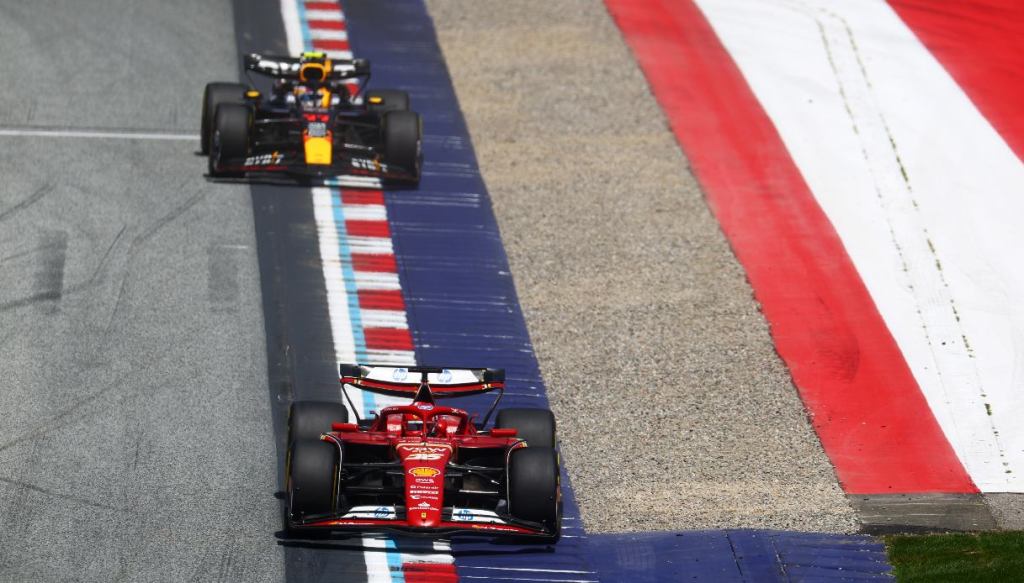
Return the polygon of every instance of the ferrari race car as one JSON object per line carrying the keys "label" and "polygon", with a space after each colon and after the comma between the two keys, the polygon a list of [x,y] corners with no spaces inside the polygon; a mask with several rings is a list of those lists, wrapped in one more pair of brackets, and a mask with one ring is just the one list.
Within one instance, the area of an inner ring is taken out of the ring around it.
{"label": "ferrari race car", "polygon": [[274,173],[311,178],[322,178],[344,175],[417,183],[420,179],[422,126],[420,115],[409,110],[409,95],[403,91],[389,90],[365,91],[371,68],[366,60],[332,60],[318,52],[308,52],[297,58],[247,55],[244,62],[246,71],[274,79],[269,97],[250,86],[236,83],[209,83],[204,90],[201,127],[201,152],[209,156],[209,174],[215,177],[239,177],[255,173],[266,175]]}
{"label": "ferrari race car", "polygon": [[[504,370],[492,369],[448,369],[424,367],[399,367],[340,365],[342,392],[351,405],[346,387],[410,399],[408,404],[383,407],[372,419],[348,420],[348,410],[339,402],[294,402],[290,411],[285,493],[287,529],[292,536],[325,535],[333,531],[368,532],[398,531],[410,534],[437,535],[462,534],[515,537],[521,542],[554,543],[559,539],[562,515],[558,456],[555,449],[555,422],[552,413],[546,409],[510,408],[498,411],[493,428],[485,428],[504,391]],[[440,399],[478,394],[496,390],[498,395],[480,423],[464,410],[437,404]]]}

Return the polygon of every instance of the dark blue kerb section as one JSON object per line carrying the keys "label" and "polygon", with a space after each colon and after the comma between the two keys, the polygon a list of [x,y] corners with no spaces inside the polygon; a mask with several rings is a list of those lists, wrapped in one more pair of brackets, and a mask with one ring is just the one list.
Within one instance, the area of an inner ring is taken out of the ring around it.
{"label": "dark blue kerb section", "polygon": [[593,535],[589,538],[590,558],[602,581],[627,581],[631,583],[659,583],[667,581],[699,581],[729,583],[756,582],[811,582],[832,583],[841,582],[892,581],[891,568],[887,565],[884,545],[872,537],[861,535],[832,535],[746,530],[694,531],[679,533],[642,533],[627,535]]}
{"label": "dark blue kerb section", "polygon": [[[504,367],[509,375],[505,406],[547,406],[544,387],[515,291],[498,228],[431,20],[421,0],[345,0],[344,5],[353,53],[372,62],[372,87],[405,89],[411,93],[413,108],[424,116],[424,175],[419,189],[386,192],[386,203],[418,361],[423,364]],[[580,524],[576,502],[566,479],[564,539],[552,549],[456,540],[453,546],[458,570],[462,580],[511,581],[642,582],[687,581],[853,581],[889,578],[883,547],[872,538],[757,531],[705,531],[586,536]]]}

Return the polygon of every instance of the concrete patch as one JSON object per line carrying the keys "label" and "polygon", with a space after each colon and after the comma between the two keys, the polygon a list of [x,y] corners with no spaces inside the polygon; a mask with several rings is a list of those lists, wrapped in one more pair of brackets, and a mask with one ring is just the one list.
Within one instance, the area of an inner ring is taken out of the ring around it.
{"label": "concrete patch", "polygon": [[984,497],[979,494],[904,494],[898,495],[849,495],[850,503],[857,510],[862,532],[870,534],[920,533],[933,532],[993,530],[997,528],[997,522]]}

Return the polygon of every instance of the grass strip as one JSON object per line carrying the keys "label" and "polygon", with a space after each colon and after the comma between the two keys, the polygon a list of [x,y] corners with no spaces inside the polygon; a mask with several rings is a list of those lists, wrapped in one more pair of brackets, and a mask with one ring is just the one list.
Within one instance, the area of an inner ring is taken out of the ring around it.
{"label": "grass strip", "polygon": [[955,581],[959,583],[1009,581],[1024,581],[1024,532],[987,532],[928,535],[894,535],[884,537],[890,561],[898,583],[935,582]]}

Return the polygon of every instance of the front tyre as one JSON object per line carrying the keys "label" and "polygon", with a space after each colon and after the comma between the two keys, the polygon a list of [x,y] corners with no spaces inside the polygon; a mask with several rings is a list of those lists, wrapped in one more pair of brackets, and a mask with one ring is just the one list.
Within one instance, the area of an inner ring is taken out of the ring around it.
{"label": "front tyre", "polygon": [[288,451],[287,486],[288,513],[290,520],[300,521],[308,517],[329,514],[335,510],[337,494],[338,458],[337,449],[335,445],[319,440],[297,440],[291,444]]}
{"label": "front tyre", "polygon": [[562,503],[560,493],[560,479],[557,454],[554,449],[543,447],[527,447],[514,450],[510,456],[508,470],[508,506],[510,514],[515,518],[544,524],[553,534],[547,537],[524,539],[545,543],[555,543],[560,538],[562,514]]}
{"label": "front tyre", "polygon": [[209,172],[211,176],[226,177],[239,177],[245,173],[225,171],[221,169],[224,161],[244,159],[248,155],[249,143],[249,137],[253,123],[253,111],[248,105],[229,103],[218,106],[214,118],[209,160]]}
{"label": "front tyre", "polygon": [[419,182],[421,173],[422,147],[422,125],[420,116],[414,112],[406,111],[391,111],[383,115],[382,125],[384,160],[387,164],[399,167],[413,176],[415,182]]}
{"label": "front tyre", "polygon": [[348,423],[348,411],[341,403],[324,401],[299,401],[293,403],[289,409],[288,428],[288,442],[318,440],[322,434],[331,431],[332,423]]}
{"label": "front tyre", "polygon": [[211,147],[214,123],[214,117],[218,107],[223,104],[245,104],[245,94],[248,88],[244,85],[236,83],[215,82],[207,84],[204,91],[201,124],[201,151],[203,155],[209,155]]}

